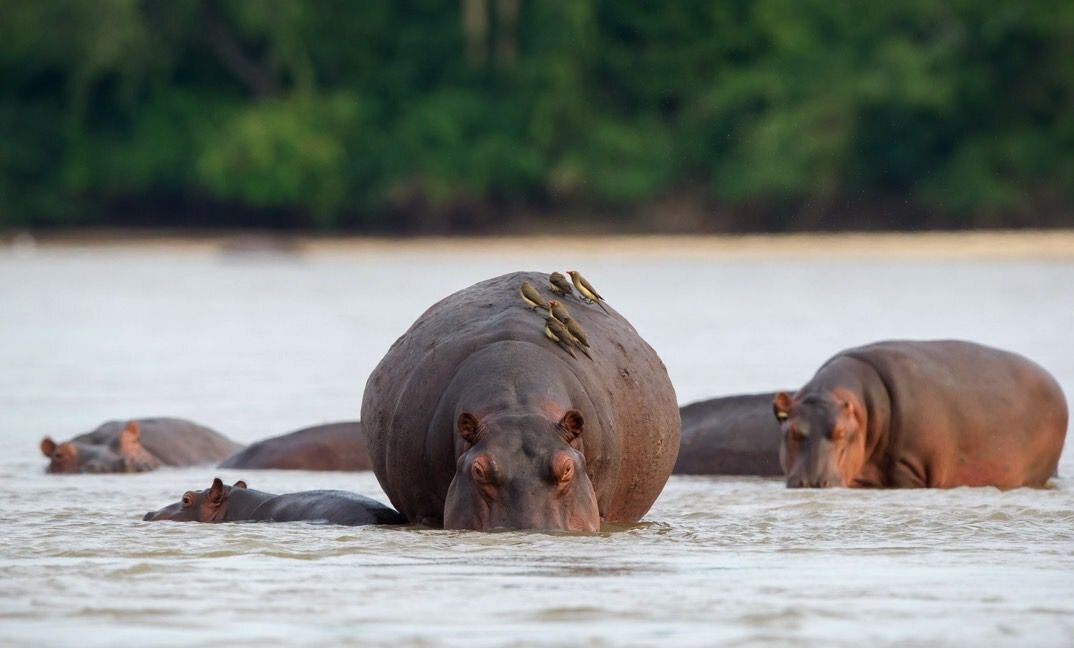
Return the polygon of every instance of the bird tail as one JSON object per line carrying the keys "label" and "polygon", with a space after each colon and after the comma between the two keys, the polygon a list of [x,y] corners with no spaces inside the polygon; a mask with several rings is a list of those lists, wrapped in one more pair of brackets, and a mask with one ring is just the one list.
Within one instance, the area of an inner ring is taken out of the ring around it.
{"label": "bird tail", "polygon": [[608,310],[600,299],[599,298],[596,302],[606,314],[610,314]]}

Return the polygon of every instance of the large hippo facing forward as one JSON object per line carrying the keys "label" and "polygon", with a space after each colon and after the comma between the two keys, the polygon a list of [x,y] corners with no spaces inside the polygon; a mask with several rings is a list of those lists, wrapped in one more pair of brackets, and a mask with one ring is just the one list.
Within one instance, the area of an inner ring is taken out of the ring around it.
{"label": "large hippo facing forward", "polygon": [[628,523],[637,521],[647,512],[668,478],[678,450],[680,425],[674,390],[658,356],[619,314],[571,297],[560,300],[586,335],[592,360],[550,340],[543,311],[532,312],[519,297],[520,285],[526,280],[550,299],[547,274],[527,272],[508,274],[476,284],[442,300],[427,310],[393,346],[371,375],[364,393],[362,419],[373,470],[392,502],[411,522],[457,529],[525,528],[595,531],[601,522]]}
{"label": "large hippo facing forward", "polygon": [[314,426],[256,442],[241,450],[220,464],[220,468],[247,469],[281,469],[337,471],[358,471],[372,469],[359,421],[348,421]]}
{"label": "large hippo facing forward", "polygon": [[69,441],[57,443],[47,436],[40,443],[41,452],[50,460],[47,473],[110,473],[151,471],[162,465],[175,466],[186,466],[215,463],[229,456],[242,447],[214,430],[187,420],[174,418],[144,418],[125,421],[108,421],[91,432],[77,436]]}
{"label": "large hippo facing forward", "polygon": [[780,456],[790,487],[922,487],[993,486],[1001,488],[1040,487],[1054,474],[1065,437],[1068,413],[1064,397],[1055,380],[1043,368],[1016,354],[963,341],[888,341],[843,351],[824,364],[812,379],[792,397],[783,392],[774,398],[774,410],[785,434]]}
{"label": "large hippo facing forward", "polygon": [[779,423],[772,416],[774,393],[729,396],[697,402],[681,408],[682,433],[679,453],[673,472],[677,474],[720,475],[780,476],[784,474],[780,462],[779,456],[782,434]]}

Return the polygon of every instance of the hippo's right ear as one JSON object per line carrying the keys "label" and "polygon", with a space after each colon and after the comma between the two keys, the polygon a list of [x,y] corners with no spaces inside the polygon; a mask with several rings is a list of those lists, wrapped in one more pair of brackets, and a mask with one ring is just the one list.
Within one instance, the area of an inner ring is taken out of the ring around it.
{"label": "hippo's right ear", "polygon": [[478,420],[471,412],[462,412],[457,419],[456,428],[459,436],[470,445],[476,445],[480,437],[480,425]]}
{"label": "hippo's right ear", "polygon": [[218,504],[222,502],[226,495],[223,482],[219,477],[213,479],[214,480],[210,488],[208,496],[210,502],[214,504]]}
{"label": "hippo's right ear", "polygon": [[239,480],[234,483],[232,487],[234,488],[247,489],[247,483],[243,480]]}
{"label": "hippo's right ear", "polygon": [[785,392],[781,392],[776,394],[773,401],[773,412],[777,420],[781,423],[789,418],[792,404],[791,397]]}
{"label": "hippo's right ear", "polygon": [[55,452],[57,445],[51,438],[46,436],[42,440],[40,444],[40,448],[44,456],[51,458]]}

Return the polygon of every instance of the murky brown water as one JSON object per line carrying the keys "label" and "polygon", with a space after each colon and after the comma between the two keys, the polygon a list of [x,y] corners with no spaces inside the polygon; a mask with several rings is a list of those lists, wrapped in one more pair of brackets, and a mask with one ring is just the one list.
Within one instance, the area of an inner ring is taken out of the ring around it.
{"label": "murky brown water", "polygon": [[[476,281],[515,269],[582,268],[663,357],[683,403],[713,395],[797,385],[839,348],[887,337],[964,337],[1012,349],[1040,361],[1074,394],[1074,263],[676,259],[652,254],[639,263],[596,251],[590,259],[555,255],[327,253],[234,259],[194,250],[150,251],[133,248],[0,252],[0,508],[0,645],[495,644],[767,644],[1071,645],[1074,641],[1074,487],[1062,479],[1045,491],[787,491],[774,481],[674,477],[642,525],[585,536],[525,533],[471,533],[309,525],[193,525],[141,522],[141,515],[220,475],[270,492],[337,487],[384,497],[371,473],[333,474],[182,469],[129,476],[46,476],[36,443],[43,434],[66,437],[108,418],[161,414],[193,417],[245,442],[316,422],[357,417],[365,378],[391,342],[434,300]],[[1067,454],[1060,472],[1074,474],[1074,456]]]}

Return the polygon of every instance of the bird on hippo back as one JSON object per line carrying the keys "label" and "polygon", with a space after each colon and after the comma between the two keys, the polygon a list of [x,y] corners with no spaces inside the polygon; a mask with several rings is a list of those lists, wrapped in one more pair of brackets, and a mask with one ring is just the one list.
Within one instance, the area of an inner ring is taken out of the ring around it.
{"label": "bird on hippo back", "polygon": [[519,298],[519,286],[525,281],[551,293],[546,273],[520,272],[490,279],[453,294],[430,307],[391,348],[369,378],[363,399],[362,418],[374,472],[395,507],[413,523],[457,529],[532,529],[594,531],[603,523],[633,523],[645,514],[664,486],[678,451],[679,423],[675,394],[662,361],[615,310],[582,304],[572,308],[572,316],[586,331],[593,358],[572,357],[545,336],[545,315]]}

